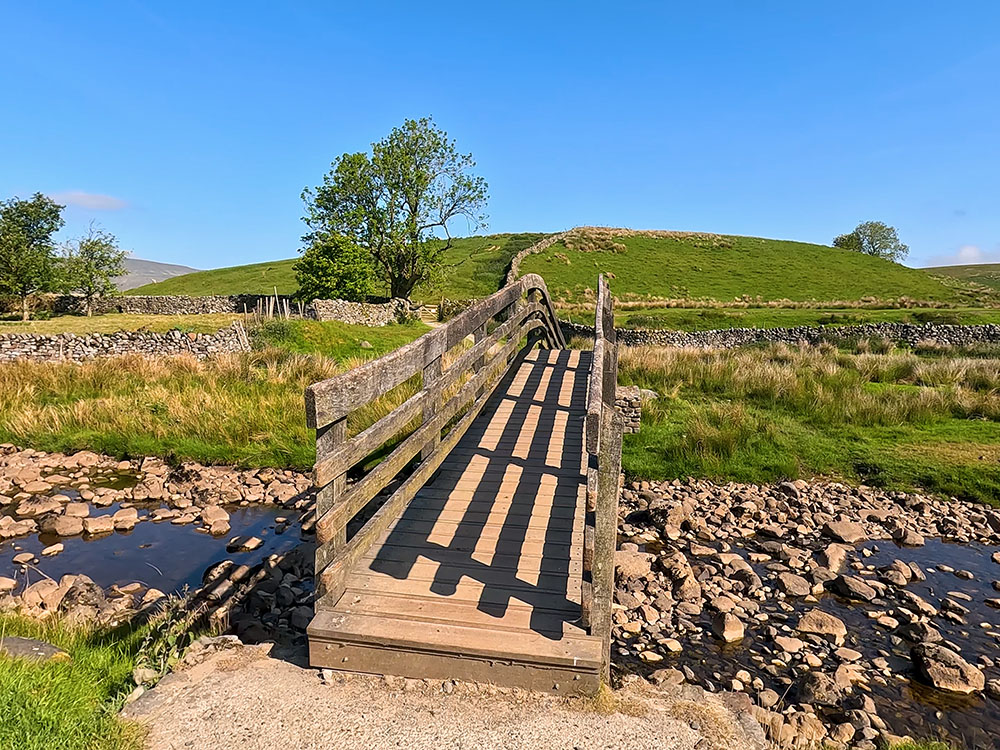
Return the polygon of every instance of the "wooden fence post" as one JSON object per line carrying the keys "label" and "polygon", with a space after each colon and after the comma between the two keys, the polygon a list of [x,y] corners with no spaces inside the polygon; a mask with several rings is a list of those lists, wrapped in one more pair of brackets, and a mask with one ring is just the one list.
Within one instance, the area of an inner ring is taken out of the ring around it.
{"label": "wooden fence post", "polygon": [[[346,525],[328,530],[317,522],[332,508],[336,505],[346,489],[346,473],[340,473],[318,490],[315,503],[315,514],[317,534],[315,560],[315,570],[319,571],[324,569],[346,542]],[[347,418],[343,417],[317,430],[317,460],[331,453],[342,445],[346,439]],[[324,598],[329,592],[320,592],[320,599]]]}
{"label": "wooden fence post", "polygon": [[[426,404],[423,409],[422,419],[425,424],[434,419],[440,407],[442,398],[440,383],[442,371],[442,359],[443,353],[435,343],[439,340],[432,337],[425,351],[424,366],[422,372],[423,388],[428,391],[429,396]],[[421,460],[428,459],[441,442],[441,431],[437,430],[421,451]]]}
{"label": "wooden fence post", "polygon": [[613,405],[606,405],[602,412],[601,456],[599,460],[597,505],[595,511],[594,546],[592,565],[592,600],[591,623],[592,631],[600,635],[603,642],[603,663],[604,679],[608,680],[610,673],[611,615],[615,584],[615,553],[617,545],[619,486],[623,429],[622,418]]}

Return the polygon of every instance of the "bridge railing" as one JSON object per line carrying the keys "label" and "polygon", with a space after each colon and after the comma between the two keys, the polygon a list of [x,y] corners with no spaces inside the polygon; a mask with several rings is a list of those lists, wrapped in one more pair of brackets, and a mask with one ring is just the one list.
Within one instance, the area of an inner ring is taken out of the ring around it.
{"label": "bridge railing", "polygon": [[587,512],[584,533],[584,580],[582,596],[582,621],[592,634],[601,636],[604,641],[604,677],[608,677],[610,662],[611,614],[615,583],[614,557],[617,544],[619,486],[623,429],[623,421],[615,406],[618,364],[618,347],[614,324],[613,300],[606,280],[602,274],[598,280],[593,357],[588,388],[584,451],[587,464]]}
{"label": "bridge railing", "polygon": [[[426,483],[477,416],[516,355],[543,339],[550,348],[565,348],[565,342],[542,277],[530,273],[404,347],[340,375],[308,386],[305,396],[308,425],[316,430],[315,484],[318,488],[316,504],[316,566],[318,606],[334,606],[344,593],[347,574]],[[419,374],[421,389],[376,422],[349,439],[347,431],[349,416]],[[377,464],[353,484],[346,483],[349,472],[364,461],[382,455]],[[348,523],[357,518],[362,524],[348,540]]]}

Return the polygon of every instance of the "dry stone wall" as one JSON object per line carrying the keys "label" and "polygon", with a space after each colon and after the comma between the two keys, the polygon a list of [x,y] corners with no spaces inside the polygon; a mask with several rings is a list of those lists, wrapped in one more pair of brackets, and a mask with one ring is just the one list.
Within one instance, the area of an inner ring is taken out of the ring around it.
{"label": "dry stone wall", "polygon": [[239,323],[211,334],[187,333],[177,330],[160,333],[145,331],[123,331],[107,334],[94,334],[80,335],[64,333],[50,335],[13,333],[0,336],[0,362],[19,360],[48,361],[84,361],[97,358],[136,354],[153,357],[189,353],[200,359],[223,353],[248,351],[250,347],[245,331]]}
{"label": "dry stone wall", "polygon": [[[132,296],[125,295],[98,299],[94,304],[94,312],[98,314],[117,313],[151,315],[237,314],[254,311],[261,301],[275,300],[274,295],[241,295],[187,296],[178,295]],[[393,299],[386,302],[369,302],[359,303],[342,300],[315,300],[304,307],[304,317],[324,321],[336,321],[367,326],[378,327],[412,317],[414,314],[407,300]],[[58,314],[79,314],[84,310],[81,298],[69,295],[55,297],[52,310]],[[278,295],[278,306],[283,309],[286,304],[293,315],[298,313],[299,305],[289,297]]]}
{"label": "dry stone wall", "polygon": [[641,394],[639,386],[618,386],[616,392],[615,408],[622,415],[625,434],[633,434],[640,432],[641,420]]}
{"label": "dry stone wall", "polygon": [[[905,323],[875,323],[850,326],[827,326],[780,328],[739,328],[691,332],[667,330],[617,329],[618,342],[627,346],[660,346],[710,348],[731,348],[748,345],[771,343],[797,344],[803,342],[814,344],[829,340],[884,339],[911,347],[924,341],[941,345],[970,345],[984,343],[1000,343],[1000,324],[975,325],[913,324]],[[593,327],[560,321],[565,336],[593,337]]]}

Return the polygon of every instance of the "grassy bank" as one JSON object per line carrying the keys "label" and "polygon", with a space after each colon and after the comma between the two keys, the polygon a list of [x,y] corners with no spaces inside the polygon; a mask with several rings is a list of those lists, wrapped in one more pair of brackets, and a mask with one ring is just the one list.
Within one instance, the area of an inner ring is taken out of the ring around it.
{"label": "grassy bank", "polygon": [[627,473],[635,477],[664,478],[695,476],[757,483],[820,475],[891,488],[924,490],[1000,504],[1000,448],[995,441],[1000,414],[1000,349],[979,352],[977,357],[956,356],[950,351],[867,353],[846,353],[828,345],[802,349],[777,345],[766,348],[715,352],[653,348],[624,350],[621,359],[621,381],[656,390],[663,397],[644,405],[642,432],[626,439],[624,462]]}
{"label": "grassy bank", "polygon": [[947,276],[999,290],[1000,290],[1000,263],[989,263],[985,264],[975,264],[935,267],[923,269],[929,273],[936,275]]}
{"label": "grassy bank", "polygon": [[119,331],[132,331],[142,329],[159,332],[177,329],[187,332],[202,333],[212,333],[243,317],[234,314],[172,315],[153,315],[119,314],[115,313],[90,317],[73,315],[62,315],[43,320],[0,320],[0,335],[7,333],[30,333],[43,334],[72,333],[80,335],[91,333],[111,333]]}
{"label": "grassy bank", "polygon": [[[264,327],[254,336],[261,349],[249,354],[227,354],[203,362],[187,356],[151,360],[137,356],[98,360],[81,364],[20,361],[0,363],[0,442],[12,442],[46,451],[72,451],[86,448],[118,456],[154,455],[213,463],[310,469],[314,461],[314,434],[306,428],[303,394],[307,386],[414,340],[429,329],[420,323],[375,328],[309,321],[278,321]],[[384,411],[377,403],[356,416],[360,426]],[[362,341],[368,341],[372,348],[361,348]]]}
{"label": "grassy bank", "polygon": [[0,614],[0,630],[4,635],[37,638],[50,642],[66,651],[72,659],[67,662],[34,663],[0,657],[0,747],[28,750],[140,750],[143,737],[141,728],[120,721],[115,714],[123,699],[132,688],[131,675],[142,639],[141,631],[123,629],[110,633],[65,627],[54,621],[37,622],[9,614]]}
{"label": "grassy bank", "polygon": [[554,296],[567,301],[583,301],[591,297],[598,272],[612,275],[611,288],[618,297],[636,299],[645,297],[729,300],[745,297],[767,300],[857,300],[865,297],[917,299],[956,303],[964,297],[960,291],[923,271],[858,253],[816,244],[762,238],[682,233],[656,236],[634,235],[578,242],[571,248],[560,242],[538,254],[523,259],[521,273],[541,273]]}

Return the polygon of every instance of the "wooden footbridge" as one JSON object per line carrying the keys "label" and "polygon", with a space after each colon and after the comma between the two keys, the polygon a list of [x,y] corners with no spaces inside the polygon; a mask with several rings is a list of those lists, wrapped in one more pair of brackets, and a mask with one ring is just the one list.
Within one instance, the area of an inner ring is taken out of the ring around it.
{"label": "wooden footbridge", "polygon": [[[608,674],[621,449],[621,418],[614,409],[617,363],[611,295],[603,277],[598,280],[594,349],[568,350],[541,276],[527,275],[406,346],[344,374],[310,386],[306,393],[307,417],[317,434],[316,612],[308,630],[311,664],[343,670],[434,679],[467,679],[565,693],[593,693]],[[358,432],[351,420],[388,410],[396,407]]]}

